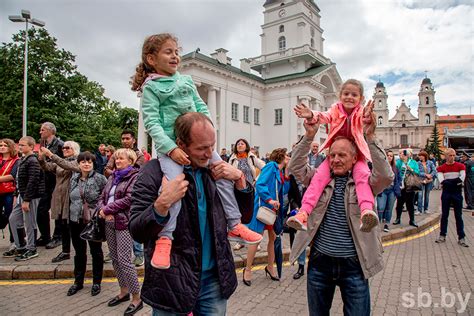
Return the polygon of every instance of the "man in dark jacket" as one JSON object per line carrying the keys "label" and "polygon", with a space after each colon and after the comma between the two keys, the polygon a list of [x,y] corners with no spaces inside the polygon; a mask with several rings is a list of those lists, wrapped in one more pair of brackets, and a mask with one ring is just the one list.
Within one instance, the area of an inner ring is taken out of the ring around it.
{"label": "man in dark jacket", "polygon": [[[159,161],[154,159],[141,168],[132,195],[131,217],[129,226],[133,239],[144,243],[148,249],[145,253],[145,275],[141,294],[142,300],[154,308],[154,315],[174,313],[185,314],[192,312],[196,315],[225,315],[226,311],[227,301],[237,287],[237,282],[233,257],[227,237],[227,225],[222,203],[216,189],[215,179],[224,178],[235,181],[235,194],[241,210],[253,207],[252,202],[253,189],[246,182],[242,172],[222,161],[208,169],[208,164],[212,154],[215,142],[215,131],[209,118],[200,113],[188,113],[179,117],[175,122],[176,143],[187,155],[191,162],[190,166],[185,166],[184,174],[169,182],[164,180]],[[169,219],[168,208],[180,198],[182,205],[178,218],[171,250],[171,264],[169,269],[156,269],[151,266],[150,262],[158,235]],[[160,186],[162,191],[158,197]]]}
{"label": "man in dark jacket", "polygon": [[[62,244],[61,233],[61,220],[56,220],[53,235],[51,241],[50,224],[50,212],[52,194],[55,188],[56,182],[56,175],[50,172],[44,172],[45,190],[41,198],[38,206],[37,219],[38,228],[40,233],[40,237],[36,242],[37,246],[46,246],[47,249],[52,249]],[[63,141],[56,137],[56,128],[54,124],[50,122],[46,122],[41,125],[40,131],[41,141],[41,145],[49,149],[54,154],[58,155],[59,157],[63,157],[62,146],[63,148]]]}

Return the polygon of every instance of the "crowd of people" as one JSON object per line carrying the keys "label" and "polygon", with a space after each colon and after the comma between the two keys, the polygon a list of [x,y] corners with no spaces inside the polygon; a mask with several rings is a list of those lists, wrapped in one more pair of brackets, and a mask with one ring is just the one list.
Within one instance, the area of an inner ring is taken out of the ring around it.
{"label": "crowd of people", "polygon": [[[87,260],[87,244],[92,258],[92,297],[100,293],[105,260],[110,258],[119,283],[118,294],[108,301],[109,307],[131,301],[123,315],[134,315],[146,303],[153,308],[153,315],[225,315],[229,297],[233,294],[238,284],[230,241],[237,241],[236,249],[247,246],[247,261],[242,276],[242,284],[253,286],[253,262],[266,230],[268,235],[266,277],[278,283],[281,277],[281,254],[278,250],[284,232],[289,233],[291,246],[290,262],[299,262],[294,279],[304,277],[308,245],[310,250],[307,271],[308,308],[311,315],[329,315],[336,285],[341,288],[345,313],[352,315],[370,315],[369,279],[383,269],[381,230],[388,232],[391,225],[400,225],[404,208],[408,211],[409,225],[418,227],[414,216],[434,211],[430,206],[430,193],[438,180],[442,187],[441,233],[436,242],[443,243],[446,239],[449,208],[454,206],[459,246],[467,247],[462,218],[462,188],[464,184],[467,207],[473,208],[474,159],[465,154],[462,162],[455,162],[455,150],[447,149],[445,162],[438,162],[422,150],[415,157],[411,149],[400,149],[397,158],[391,150],[385,151],[376,143],[376,128],[372,101],[365,103],[362,84],[353,78],[343,83],[338,101],[326,112],[311,111],[304,103],[294,107],[295,114],[304,120],[305,134],[291,150],[277,148],[262,158],[246,139],[237,139],[229,154],[223,147],[219,155],[215,150],[216,132],[206,105],[199,96],[191,78],[176,71],[180,61],[178,40],[168,33],[147,37],[143,46],[142,56],[132,83],[132,90],[141,92],[144,125],[156,145],[157,159],[152,159],[145,149],[138,150],[134,131],[124,130],[121,135],[122,149],[99,144],[97,152],[81,151],[79,144],[71,140],[64,142],[57,138],[54,123],[46,122],[41,125],[39,151],[35,153],[35,139],[29,136],[19,139],[18,148],[11,139],[0,139],[0,198],[3,217],[8,218],[11,246],[2,256],[22,262],[39,256],[38,247],[54,248],[62,245],[61,252],[51,260],[55,263],[71,259],[71,242],[74,249],[74,283],[65,293],[70,296],[83,289]],[[101,240],[83,240],[81,235],[91,221],[97,217],[103,220],[109,254],[104,256]],[[330,124],[330,133],[323,145],[313,141],[320,124]],[[144,284],[139,284],[136,267],[145,264]],[[392,211],[396,203],[396,217],[392,223]],[[50,219],[54,219],[54,230],[51,236]],[[262,214],[270,210],[272,221]]]}

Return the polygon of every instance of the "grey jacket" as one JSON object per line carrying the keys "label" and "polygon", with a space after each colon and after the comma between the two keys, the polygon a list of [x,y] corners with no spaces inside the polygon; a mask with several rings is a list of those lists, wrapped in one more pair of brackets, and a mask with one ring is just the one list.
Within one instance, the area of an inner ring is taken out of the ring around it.
{"label": "grey jacket", "polygon": [[[369,233],[359,231],[360,225],[360,211],[355,190],[355,183],[352,177],[350,176],[346,186],[345,197],[347,220],[352,236],[363,272],[366,279],[370,278],[383,269],[382,246],[380,234],[378,229],[374,229]],[[323,192],[315,208],[308,219],[308,231],[298,231],[294,241],[290,256],[290,262],[294,263],[298,257],[314,238],[323,219],[333,193],[335,180],[331,180]],[[387,161],[384,151],[374,141],[368,141],[370,151],[372,159],[373,167],[369,182],[374,195],[376,195],[381,192],[393,182],[394,175]],[[292,152],[292,157],[289,164],[289,170],[295,177],[295,178],[306,186],[308,186],[316,170],[310,167],[307,162],[307,156],[312,140],[304,136]]]}

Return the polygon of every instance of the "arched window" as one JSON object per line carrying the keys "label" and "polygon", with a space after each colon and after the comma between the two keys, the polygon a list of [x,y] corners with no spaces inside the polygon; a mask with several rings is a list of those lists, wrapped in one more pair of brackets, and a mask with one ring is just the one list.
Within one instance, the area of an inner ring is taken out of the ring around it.
{"label": "arched window", "polygon": [[280,25],[279,28],[279,32],[282,33],[284,32],[284,25]]}
{"label": "arched window", "polygon": [[378,119],[378,125],[382,125],[383,124],[383,120],[382,116],[379,116]]}
{"label": "arched window", "polygon": [[311,43],[311,47],[314,48],[314,40],[315,39],[311,38],[310,43]]}
{"label": "arched window", "polygon": [[431,124],[431,118],[429,114],[426,114],[425,117],[425,124]]}
{"label": "arched window", "polygon": [[285,50],[286,48],[286,40],[284,36],[281,36],[278,40],[279,50],[282,51],[280,50]]}
{"label": "arched window", "polygon": [[378,100],[378,106],[381,107],[382,107],[382,100]]}
{"label": "arched window", "polygon": [[405,122],[406,117],[404,113],[401,118],[403,122],[404,120]]}
{"label": "arched window", "polygon": [[424,104],[428,105],[429,103],[429,97],[426,97],[426,102],[425,100],[426,103]]}

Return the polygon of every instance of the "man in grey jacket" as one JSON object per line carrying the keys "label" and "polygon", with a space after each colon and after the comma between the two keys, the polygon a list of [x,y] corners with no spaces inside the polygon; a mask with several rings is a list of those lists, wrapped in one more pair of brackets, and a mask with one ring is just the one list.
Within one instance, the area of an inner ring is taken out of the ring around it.
{"label": "man in grey jacket", "polygon": [[[338,136],[331,146],[329,152],[329,158],[333,179],[326,187],[313,211],[308,219],[308,230],[297,233],[291,252],[290,261],[294,262],[299,255],[311,243],[311,249],[308,268],[307,287],[308,303],[310,315],[329,315],[336,285],[340,287],[341,293],[344,303],[344,314],[351,315],[370,315],[370,295],[368,279],[383,269],[382,246],[379,231],[375,229],[370,232],[363,232],[359,231],[360,223],[360,210],[358,206],[354,180],[351,174],[352,169],[357,159],[357,148],[351,140]],[[365,128],[366,138],[372,158],[373,167],[369,182],[375,196],[392,183],[394,175],[386,159],[385,153],[375,142],[375,125],[371,124]],[[309,184],[316,170],[307,164],[307,153],[319,126],[305,124],[306,133],[293,151],[289,167],[290,172],[301,182],[305,185]]]}

